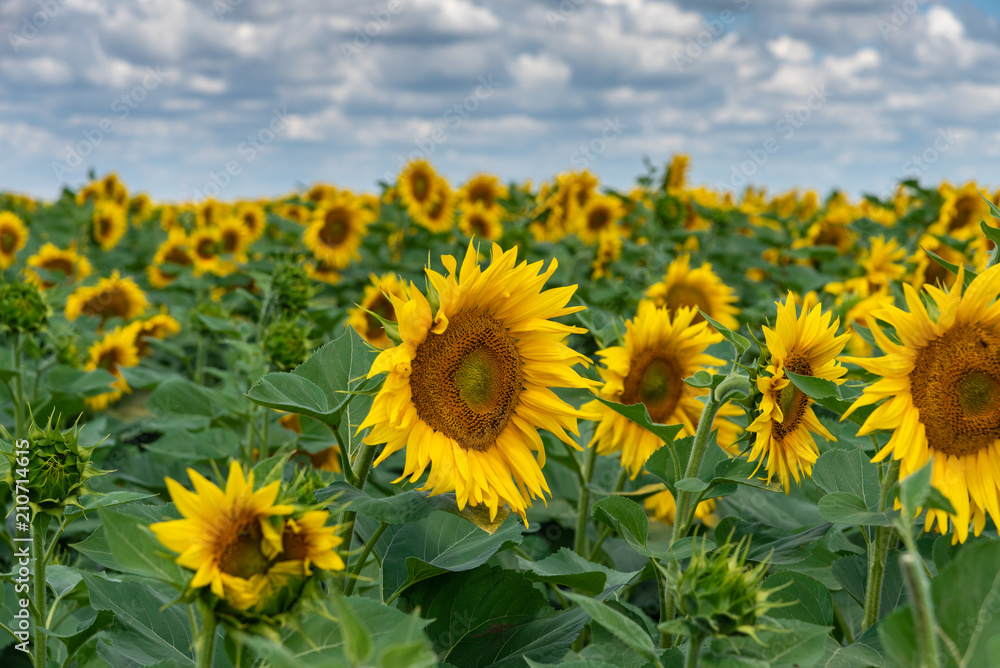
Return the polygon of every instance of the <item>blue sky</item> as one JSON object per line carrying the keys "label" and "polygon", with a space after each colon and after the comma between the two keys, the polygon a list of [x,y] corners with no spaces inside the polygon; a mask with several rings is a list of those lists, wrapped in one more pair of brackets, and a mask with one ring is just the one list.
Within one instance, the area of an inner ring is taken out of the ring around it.
{"label": "blue sky", "polygon": [[286,0],[5,0],[0,12],[0,188],[53,198],[64,184],[80,185],[89,169],[119,172],[130,187],[166,201],[196,198],[215,183],[224,198],[276,195],[319,180],[367,191],[396,173],[408,157],[427,157],[456,184],[483,170],[510,179],[547,180],[560,171],[588,166],[610,187],[627,188],[643,170],[643,156],[660,165],[675,151],[692,155],[692,182],[739,189],[746,180],[779,191],[795,186],[883,193],[900,177],[1000,185],[1000,1],[940,2],[929,0],[587,0],[482,2],[473,0]]}

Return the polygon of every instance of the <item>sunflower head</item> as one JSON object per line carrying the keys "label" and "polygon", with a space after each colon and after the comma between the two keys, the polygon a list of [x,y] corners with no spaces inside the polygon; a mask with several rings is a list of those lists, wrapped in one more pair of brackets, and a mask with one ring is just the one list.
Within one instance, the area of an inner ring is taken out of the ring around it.
{"label": "sunflower head", "polygon": [[85,368],[89,372],[101,367],[116,377],[108,392],[85,398],[86,405],[95,410],[102,410],[122,397],[124,393],[131,391],[121,371],[122,368],[137,366],[139,362],[139,354],[136,344],[136,328],[131,325],[127,327],[117,327],[92,345],[89,350],[89,358]]}
{"label": "sunflower head", "polygon": [[92,220],[93,239],[105,252],[115,247],[126,233],[127,229],[127,212],[123,207],[112,201],[98,201],[94,209]]}
{"label": "sunflower head", "polygon": [[663,190],[669,193],[675,193],[682,192],[685,188],[687,184],[687,175],[690,165],[690,156],[685,154],[674,154],[665,172],[663,186]]}
{"label": "sunflower head", "polygon": [[[697,269],[690,269],[690,255],[681,255],[669,265],[662,281],[654,284],[648,288],[645,296],[659,307],[664,307],[672,312],[683,307],[699,310],[729,329],[735,330],[740,327],[736,317],[740,312],[735,305],[738,299],[733,289],[726,285],[714,271],[709,263],[705,262]],[[695,323],[703,320],[701,314],[695,311]]]}
{"label": "sunflower head", "polygon": [[[676,518],[676,500],[669,489],[663,489],[662,491],[652,494],[644,500],[643,504],[645,509],[651,512],[653,518],[666,524],[673,526]],[[695,511],[695,519],[700,521],[707,527],[714,528],[720,519],[713,514],[716,508],[716,499],[709,499],[698,504]]]}
{"label": "sunflower head", "polygon": [[409,162],[403,169],[398,178],[397,191],[404,206],[411,210],[422,210],[430,204],[436,187],[436,182],[439,177],[429,162],[423,159]]}
{"label": "sunflower head", "polygon": [[460,230],[467,236],[495,241],[500,239],[503,233],[503,227],[499,211],[495,209],[488,208],[481,202],[475,202],[470,204],[463,206],[459,223]]}
{"label": "sunflower head", "polygon": [[180,325],[177,320],[164,312],[147,319],[134,322],[128,326],[134,332],[136,351],[140,358],[148,355],[150,351],[149,339],[156,339],[163,340],[180,332]]}
{"label": "sunflower head", "polygon": [[424,206],[410,209],[410,214],[416,222],[432,232],[446,232],[452,229],[455,215],[456,194],[444,177],[436,177],[431,196]]}
{"label": "sunflower head", "polygon": [[577,220],[577,234],[581,240],[588,244],[596,244],[602,233],[610,231],[617,231],[619,223],[625,213],[623,204],[619,198],[605,195],[599,196],[595,195],[589,199],[587,205],[582,210]]}
{"label": "sunflower head", "polygon": [[396,314],[390,295],[405,299],[404,285],[395,274],[389,273],[380,276],[370,275],[370,283],[365,289],[361,303],[349,311],[349,324],[369,343],[380,348],[392,347],[393,342],[386,332],[382,320],[396,322]]}
{"label": "sunflower head", "polygon": [[92,273],[92,266],[86,257],[79,254],[76,249],[75,243],[65,250],[60,249],[51,243],[45,243],[36,254],[28,258],[26,272],[30,281],[38,285],[42,289],[49,289],[59,283],[78,282]]}
{"label": "sunflower head", "polygon": [[343,192],[332,200],[327,201],[313,213],[312,221],[303,233],[303,242],[312,252],[315,258],[333,269],[344,269],[353,261],[360,257],[358,250],[367,230],[370,213],[364,209],[353,195],[347,192]]}
{"label": "sunflower head", "polygon": [[40,331],[46,327],[50,314],[50,310],[38,288],[34,284],[23,282],[0,284],[0,322],[3,329],[19,333],[32,333]]}
{"label": "sunflower head", "polygon": [[251,242],[256,240],[262,236],[265,230],[266,224],[266,216],[262,207],[253,203],[242,203],[237,207],[236,216],[248,233]]}
{"label": "sunflower head", "polygon": [[16,259],[16,253],[23,249],[28,239],[28,229],[17,215],[8,211],[1,211],[0,216],[0,269],[6,269],[13,265]]}
{"label": "sunflower head", "polygon": [[463,207],[478,204],[485,210],[498,212],[501,208],[500,201],[506,199],[509,195],[508,189],[502,184],[497,176],[490,174],[477,174],[468,180],[461,188],[460,197]]}
{"label": "sunflower head", "polygon": [[146,296],[131,277],[121,278],[117,269],[110,277],[100,280],[96,286],[78,288],[68,297],[65,311],[67,320],[73,321],[83,315],[100,317],[102,322],[111,317],[117,317],[127,321],[142,314],[149,305]]}

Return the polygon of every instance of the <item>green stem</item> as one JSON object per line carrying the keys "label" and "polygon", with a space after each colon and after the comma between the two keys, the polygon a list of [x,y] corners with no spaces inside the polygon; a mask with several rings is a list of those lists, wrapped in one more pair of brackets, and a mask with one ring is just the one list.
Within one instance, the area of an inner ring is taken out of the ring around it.
{"label": "green stem", "polygon": [[[660,608],[660,623],[673,619],[675,610],[673,598],[667,590],[665,576],[655,558],[649,558],[652,564],[657,586],[658,597]],[[665,649],[671,647],[673,643],[673,638],[671,634],[661,630],[660,633],[660,648]]]}
{"label": "green stem", "polygon": [[[591,549],[588,560],[593,561],[604,541],[611,534],[611,528],[605,525],[602,529],[595,544]],[[615,493],[619,492],[623,489],[625,481],[627,477],[627,469],[622,466],[617,477],[612,491]]]}
{"label": "green stem", "polygon": [[[363,490],[372,466],[376,451],[376,446],[366,444],[362,442],[351,470],[355,481],[350,482],[359,490]],[[343,540],[342,544],[345,550],[349,552],[353,541],[356,512],[347,510],[340,515],[338,534]],[[346,591],[343,579],[338,578],[334,584],[342,591]]]}
{"label": "green stem", "polygon": [[834,598],[833,603],[833,610],[835,622],[842,632],[846,644],[849,645],[854,644],[855,640],[849,623],[845,616]]}
{"label": "green stem", "polygon": [[[684,478],[697,477],[703,459],[709,445],[713,422],[722,403],[715,400],[713,392],[706,396],[705,405],[698,424]],[[686,534],[693,521],[694,510],[691,506],[691,492],[683,490],[677,490],[674,528],[671,535],[670,546]]]}
{"label": "green stem", "polygon": [[[862,626],[863,631],[873,626],[879,619],[880,604],[887,554],[894,531],[892,526],[884,527],[876,527],[874,542],[869,545],[868,556],[868,575],[866,588]],[[893,460],[889,465],[883,478],[880,491],[879,512],[887,511],[889,492],[898,479],[900,465],[899,460]]]}
{"label": "green stem", "polygon": [[688,653],[685,664],[685,668],[697,668],[699,662],[699,658],[701,645],[704,639],[704,634],[698,633],[690,637]]}
{"label": "green stem", "polygon": [[45,542],[50,517],[42,513],[37,513],[34,518],[33,527],[34,573],[34,605],[36,613],[35,626],[34,661],[36,668],[44,668],[47,664],[47,634],[43,632],[44,622],[47,618],[47,587],[46,582],[47,552]]}
{"label": "green stem", "polygon": [[574,550],[578,555],[583,556],[587,553],[588,546],[587,531],[589,516],[590,494],[589,487],[596,461],[597,451],[596,444],[592,444],[586,449],[584,464],[581,475],[577,520],[575,529]]}
{"label": "green stem", "polygon": [[937,668],[939,664],[938,643],[936,632],[935,612],[931,594],[929,581],[916,554],[908,551],[900,556],[900,562],[909,596],[912,603],[918,651],[923,658],[922,668]]}
{"label": "green stem", "polygon": [[196,668],[210,668],[213,664],[213,659],[216,636],[216,618],[215,611],[206,604],[202,603],[199,607],[202,619],[202,627],[195,641]]}
{"label": "green stem", "polygon": [[24,425],[23,369],[21,361],[21,336],[20,332],[14,332],[13,337],[13,360],[15,373],[13,378],[14,384],[14,397],[15,437],[19,439],[26,437],[26,431]]}
{"label": "green stem", "polygon": [[379,527],[367,542],[358,560],[351,571],[351,575],[346,584],[344,590],[344,594],[348,596],[352,595],[357,581],[360,574],[363,569],[368,557],[379,539],[389,526],[388,523],[382,522]]}

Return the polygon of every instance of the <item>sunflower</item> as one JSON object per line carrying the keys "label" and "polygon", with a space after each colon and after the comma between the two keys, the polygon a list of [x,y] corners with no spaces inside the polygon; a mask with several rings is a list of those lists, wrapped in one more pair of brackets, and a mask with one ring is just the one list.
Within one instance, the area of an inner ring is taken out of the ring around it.
{"label": "sunflower", "polygon": [[905,276],[906,269],[902,262],[906,256],[906,250],[899,246],[897,239],[890,239],[887,243],[883,235],[872,239],[870,248],[863,252],[859,262],[864,269],[870,290],[874,292]]}
{"label": "sunflower", "polygon": [[430,163],[425,160],[417,160],[408,163],[398,177],[397,190],[402,203],[409,211],[412,216],[429,207],[432,201],[438,176]]}
{"label": "sunflower", "polygon": [[328,202],[314,212],[312,221],[303,233],[303,242],[313,253],[316,258],[332,269],[344,269],[354,260],[360,257],[358,249],[366,232],[370,214],[358,204],[355,198],[347,192]]}
{"label": "sunflower", "polygon": [[188,267],[194,263],[190,252],[187,248],[189,240],[185,232],[180,228],[174,228],[170,232],[167,240],[162,243],[155,254],[152,263],[147,269],[147,274],[151,285],[155,288],[163,288],[173,282],[178,276],[177,270],[169,267],[164,268],[165,264],[175,266],[179,268]]}
{"label": "sunflower", "polygon": [[208,228],[217,226],[219,222],[228,215],[228,206],[210,197],[197,205],[195,216],[195,223],[197,228]]}
{"label": "sunflower", "polygon": [[228,217],[219,222],[218,231],[222,254],[231,255],[236,262],[241,264],[247,262],[247,249],[253,240],[250,232],[239,218]]}
{"label": "sunflower", "polygon": [[663,190],[669,193],[678,193],[683,191],[687,185],[687,176],[690,166],[690,156],[685,154],[676,154],[673,155],[664,175]]}
{"label": "sunflower", "polygon": [[57,284],[42,277],[37,270],[62,274],[64,278],[63,283],[80,281],[92,273],[92,266],[86,257],[78,254],[74,242],[67,250],[62,250],[51,243],[45,243],[36,254],[28,258],[27,263],[29,280],[43,289],[50,288]]}
{"label": "sunflower", "polygon": [[[676,501],[671,491],[666,489],[646,497],[643,503],[644,508],[650,511],[655,519],[673,526],[676,515]],[[719,518],[714,515],[716,504],[715,498],[698,503],[695,512],[695,518],[708,527],[713,528],[718,524]]]}
{"label": "sunflower", "polygon": [[480,202],[475,202],[462,208],[459,224],[459,228],[466,236],[486,239],[492,241],[498,241],[503,234],[503,227],[498,210],[490,209]]}
{"label": "sunflower", "polygon": [[159,208],[159,220],[161,228],[165,231],[169,233],[177,229],[183,231],[179,218],[179,212],[176,207],[169,205],[165,205]]}
{"label": "sunflower", "polygon": [[340,273],[334,268],[328,265],[324,261],[320,260],[314,263],[310,261],[304,264],[306,275],[311,279],[332,285],[336,285],[340,280]]}
{"label": "sunflower", "polygon": [[155,523],[149,526],[164,546],[178,553],[177,563],[196,572],[190,584],[192,589],[208,586],[215,595],[226,600],[237,609],[248,609],[258,602],[265,583],[268,567],[277,555],[282,552],[284,525],[280,518],[293,512],[293,506],[275,503],[281,484],[278,480],[255,491],[253,471],[245,479],[240,464],[233,461],[224,491],[192,469],[187,470],[196,492],[189,491],[171,478],[166,478],[167,490],[184,519]]}
{"label": "sunflower", "polygon": [[298,517],[286,518],[282,538],[282,550],[279,556],[279,561],[292,561],[301,562],[306,576],[311,575],[311,565],[323,570],[343,570],[346,565],[334,549],[343,541],[336,534],[336,527],[325,525],[330,514],[329,511],[314,510],[306,512]]}
{"label": "sunflower", "polygon": [[266,216],[262,207],[253,203],[242,203],[237,207],[236,216],[241,222],[248,232],[250,242],[256,241],[263,235],[266,225]]}
{"label": "sunflower", "polygon": [[941,186],[940,191],[944,198],[939,214],[939,218],[928,230],[931,234],[948,235],[956,239],[963,240],[980,236],[980,222],[991,215],[989,205],[980,194],[976,182],[970,182],[957,189],[947,184]]}
{"label": "sunflower", "polygon": [[124,208],[110,201],[99,201],[95,206],[92,221],[93,240],[105,251],[109,250],[116,246],[126,233],[127,229],[127,216]]}
{"label": "sunflower", "polygon": [[500,181],[497,176],[490,174],[477,174],[468,180],[461,188],[459,198],[462,208],[471,207],[477,204],[481,205],[486,211],[494,212],[499,216],[502,211],[500,201],[509,198],[509,191]]}
{"label": "sunflower", "polygon": [[216,227],[196,229],[187,239],[191,250],[190,256],[193,264],[194,276],[200,276],[206,273],[211,273],[217,276],[226,276],[236,271],[236,266],[231,262],[224,260],[221,256],[223,242],[220,229]]}
{"label": "sunflower", "polygon": [[804,237],[792,243],[792,249],[807,248],[824,245],[834,246],[843,254],[848,253],[856,238],[856,233],[848,226],[860,217],[859,211],[847,204],[834,199],[830,204],[826,214],[821,218],[809,226]]}
{"label": "sunflower", "polygon": [[393,295],[400,299],[405,298],[404,286],[393,273],[387,273],[380,277],[370,274],[370,284],[366,286],[362,300],[359,306],[350,310],[349,317],[349,324],[369,343],[379,348],[387,348],[392,346],[392,342],[386,334],[382,324],[371,312],[389,321],[396,321],[396,314],[391,300],[385,295]]}
{"label": "sunflower", "polygon": [[592,266],[592,272],[591,279],[594,280],[607,276],[607,268],[610,263],[618,260],[621,256],[623,245],[623,239],[618,229],[610,229],[602,232],[599,237],[598,246]]}
{"label": "sunflower", "polygon": [[[933,318],[911,285],[903,285],[909,313],[893,305],[874,312],[868,324],[885,356],[873,359],[844,358],[881,377],[845,412],[845,417],[859,407],[887,400],[874,410],[857,433],[864,435],[878,429],[891,429],[895,433],[872,461],[881,461],[890,455],[900,462],[900,476],[904,478],[933,461],[931,483],[947,497],[956,511],[950,518],[954,526],[954,540],[966,542],[971,521],[976,536],[983,530],[987,514],[1000,526],[1000,334],[1000,303],[994,302],[1000,290],[1000,264],[977,275],[962,295],[964,269],[960,269],[954,285],[947,291],[931,285],[923,286],[937,308]],[[928,509],[925,528],[947,533],[950,516],[942,510]],[[875,318],[894,326],[899,343],[894,342],[881,330]]]}
{"label": "sunflower", "polygon": [[416,222],[432,232],[438,233],[450,231],[454,225],[456,193],[452,189],[446,179],[439,177],[435,180],[433,196],[424,208],[410,211],[411,215]]}
{"label": "sunflower", "polygon": [[[669,311],[674,311],[681,307],[697,308],[725,327],[736,330],[740,326],[735,317],[740,311],[733,305],[738,301],[734,291],[724,283],[712,269],[711,264],[704,262],[698,269],[690,270],[690,256],[682,255],[673,261],[668,267],[662,282],[654,284],[648,288],[645,296],[657,306],[666,307]],[[695,321],[701,321],[702,317],[696,311]]]}
{"label": "sunflower", "polygon": [[581,214],[578,218],[576,232],[578,237],[585,243],[591,245],[597,243],[602,232],[616,229],[619,222],[626,212],[624,206],[618,197],[597,195],[588,199],[588,204],[582,210]]}
{"label": "sunflower", "polygon": [[100,316],[102,325],[110,317],[116,317],[127,320],[137,317],[150,305],[143,292],[131,277],[121,278],[119,271],[115,270],[111,277],[100,280],[96,286],[78,288],[68,297],[65,311],[67,320],[74,321],[82,315]]}
{"label": "sunflower", "polygon": [[327,471],[335,473],[342,472],[340,456],[340,452],[338,446],[334,445],[314,453],[302,450],[297,451],[297,454],[305,455],[309,459],[311,466],[319,470]]}
{"label": "sunflower", "polygon": [[784,304],[779,303],[774,330],[764,326],[763,330],[770,359],[766,372],[758,376],[757,385],[761,394],[760,413],[747,430],[756,434],[749,456],[750,461],[760,460],[757,471],[767,455],[767,482],[777,475],[786,493],[790,486],[790,476],[800,483],[800,471],[809,474],[818,455],[813,433],[831,441],[833,437],[819,421],[811,407],[812,401],[790,381],[785,371],[830,380],[840,385],[847,370],[836,359],[851,337],[850,332],[837,336],[838,318],[831,323],[831,313],[823,314],[819,303],[797,317],[794,297],[790,292]]}
{"label": "sunflower", "polygon": [[139,356],[144,357],[149,354],[149,339],[157,339],[162,340],[180,332],[180,325],[176,319],[164,312],[144,320],[133,322],[128,326],[133,334],[135,346]]}
{"label": "sunflower", "polygon": [[371,427],[365,443],[386,444],[375,465],[405,447],[404,477],[416,482],[430,465],[429,477],[423,488],[435,494],[455,490],[458,507],[486,505],[493,520],[499,507],[506,504],[523,517],[532,499],[550,491],[541,470],[545,462],[544,446],[536,430],[544,428],[569,445],[577,447],[565,430],[577,433],[577,419],[589,416],[560,400],[549,387],[588,388],[594,384],[578,375],[572,366],[590,361],[562,343],[568,335],[586,330],[550,321],[583,309],[566,306],[577,286],[541,290],[556,268],[555,260],[541,273],[541,263],[516,265],[516,249],[505,251],[493,244],[491,265],[483,271],[476,262],[477,253],[470,242],[459,274],[454,256],[441,257],[449,275],[426,270],[438,304],[436,315],[422,293],[411,283],[408,297],[389,296],[399,320],[402,344],[381,352],[368,375],[389,374],[359,430]]}
{"label": "sunflower", "polygon": [[16,260],[16,253],[25,247],[28,237],[28,230],[19,217],[13,213],[5,211],[0,213],[0,270],[9,268]]}
{"label": "sunflower", "polygon": [[[722,336],[710,329],[706,321],[695,322],[696,311],[683,306],[674,312],[656,307],[649,301],[640,303],[636,319],[627,321],[623,344],[597,351],[605,367],[599,369],[604,385],[598,392],[605,399],[628,405],[643,403],[655,423],[683,425],[681,436],[694,436],[704,406],[698,398],[707,394],[708,389],[692,387],[682,381],[700,370],[713,371],[724,362],[705,353],[708,346],[722,340]],[[639,473],[651,454],[664,445],[659,437],[594,399],[582,408],[600,417],[591,444],[600,455],[621,452],[622,465],[628,469],[633,480]],[[725,405],[719,412],[714,427],[719,429],[719,445],[728,450],[738,438],[740,427],[723,418],[739,415],[742,411]]]}
{"label": "sunflower", "polygon": [[129,201],[128,210],[132,217],[133,223],[137,227],[152,215],[153,208],[153,204],[151,199],[147,193],[141,193]]}
{"label": "sunflower", "polygon": [[306,192],[303,199],[314,203],[318,204],[325,200],[332,199],[337,195],[338,191],[337,187],[331,184],[321,183],[314,183]]}
{"label": "sunflower", "polygon": [[140,362],[135,344],[135,333],[129,328],[117,327],[89,348],[89,359],[85,367],[88,372],[102,367],[118,379],[111,384],[112,391],[85,398],[86,403],[92,410],[101,410],[119,399],[125,393],[131,391],[121,372],[121,368],[134,367]]}

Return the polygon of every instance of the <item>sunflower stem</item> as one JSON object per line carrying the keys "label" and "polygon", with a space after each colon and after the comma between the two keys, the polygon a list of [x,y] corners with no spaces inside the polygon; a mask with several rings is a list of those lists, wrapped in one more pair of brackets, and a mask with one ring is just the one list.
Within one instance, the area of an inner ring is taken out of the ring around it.
{"label": "sunflower stem", "polygon": [[47,641],[48,635],[43,631],[44,621],[47,617],[47,598],[46,571],[48,555],[45,545],[45,540],[50,519],[47,514],[39,512],[34,515],[33,529],[34,569],[34,605],[36,613],[35,624],[34,661],[36,668],[44,668],[47,664]]}
{"label": "sunflower stem", "polygon": [[[885,568],[885,563],[894,530],[892,526],[884,527],[880,526],[875,528],[875,537],[868,550],[868,574],[865,597],[862,630],[866,630],[875,624],[879,618],[880,604]],[[879,512],[887,511],[889,492],[896,483],[898,479],[900,465],[899,460],[893,460],[889,465],[882,480],[880,493]]]}
{"label": "sunflower stem", "polygon": [[217,621],[214,609],[202,602],[199,606],[202,620],[202,627],[195,641],[196,668],[210,668],[213,664],[213,659],[216,636],[216,625]]}
{"label": "sunflower stem", "polygon": [[[351,468],[354,480],[349,480],[350,484],[362,491],[369,475],[376,452],[376,446],[366,444],[362,442]],[[349,553],[353,542],[354,528],[356,517],[356,512],[347,510],[340,515],[338,535],[344,540],[342,544]],[[350,584],[339,578],[335,582],[340,590],[347,593],[346,587]]]}
{"label": "sunflower stem", "polygon": [[13,378],[14,384],[13,392],[14,398],[15,435],[18,439],[27,437],[24,426],[23,368],[21,362],[21,332],[14,332],[13,337],[13,354],[14,374]]}
{"label": "sunflower stem", "polygon": [[[675,602],[666,585],[666,577],[655,558],[650,558],[656,581],[660,610],[659,623],[672,620],[675,615]],[[671,648],[673,644],[673,635],[661,629],[660,634],[659,645],[661,649]]]}
{"label": "sunflower stem", "polygon": [[[711,391],[706,397],[706,401],[698,425],[684,477],[689,478],[697,476],[709,444],[715,417],[723,402],[717,401]],[[686,534],[693,521],[694,508],[691,507],[692,492],[677,489],[674,529],[671,535],[670,544],[671,548],[675,542]]]}
{"label": "sunflower stem", "polygon": [[[588,561],[594,560],[604,541],[611,534],[611,528],[608,526],[603,526],[596,542],[590,551]],[[616,479],[614,487],[612,491],[614,493],[620,492],[624,486],[627,475],[627,469],[622,466]]]}
{"label": "sunflower stem", "polygon": [[587,531],[589,516],[590,495],[589,484],[592,477],[596,461],[597,451],[596,444],[591,444],[586,450],[583,469],[581,475],[577,518],[574,541],[574,550],[578,555],[583,556],[587,553],[588,548]]}
{"label": "sunflower stem", "polygon": [[690,636],[688,652],[685,663],[685,668],[696,668],[699,664],[700,650],[704,637],[703,632]]}
{"label": "sunflower stem", "polygon": [[351,575],[346,584],[344,590],[344,594],[348,596],[352,595],[357,581],[360,574],[363,569],[368,557],[373,549],[375,544],[381,536],[389,527],[388,523],[382,522],[379,527],[367,542],[358,560],[351,571]]}
{"label": "sunflower stem", "polygon": [[929,581],[915,552],[908,551],[900,556],[900,562],[903,571],[904,579],[910,600],[912,601],[918,651],[924,662],[922,666],[926,668],[939,668],[939,654],[934,607],[932,601]]}

